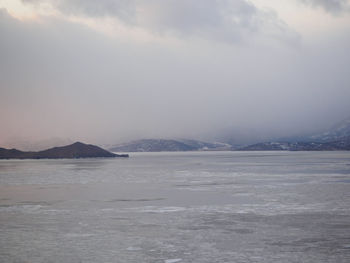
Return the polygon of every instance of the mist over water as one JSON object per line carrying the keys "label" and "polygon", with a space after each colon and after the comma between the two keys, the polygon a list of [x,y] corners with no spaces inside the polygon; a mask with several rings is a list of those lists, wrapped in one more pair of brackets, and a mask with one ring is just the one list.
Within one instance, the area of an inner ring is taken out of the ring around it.
{"label": "mist over water", "polygon": [[128,159],[33,160],[0,160],[0,262],[158,262],[295,262],[349,262],[350,258],[350,156],[348,152],[194,152],[190,153],[135,153]]}
{"label": "mist over water", "polygon": [[327,128],[350,115],[349,35],[350,17],[348,1],[285,1],[282,6],[279,1],[237,0],[203,1],[199,4],[195,0],[167,1],[127,1],[113,0],[89,1],[13,0],[0,2],[0,106],[0,145],[13,145],[20,140],[32,142],[54,137],[100,144],[110,144],[145,138],[184,138],[208,140],[244,140],[249,141],[317,132]]}

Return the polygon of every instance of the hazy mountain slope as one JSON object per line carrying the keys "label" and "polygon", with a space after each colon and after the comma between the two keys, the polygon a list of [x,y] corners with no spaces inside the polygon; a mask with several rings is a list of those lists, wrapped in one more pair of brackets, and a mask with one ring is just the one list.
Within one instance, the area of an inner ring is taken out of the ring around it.
{"label": "hazy mountain slope", "polygon": [[350,150],[350,136],[344,137],[334,141],[328,142],[267,142],[255,144],[245,147],[239,149],[239,150],[252,151],[264,151],[277,150],[300,151],[321,151],[346,150]]}
{"label": "hazy mountain slope", "polygon": [[342,139],[342,138],[350,136],[350,118],[348,118],[338,123],[329,129],[321,133],[309,136],[309,140],[314,141],[322,141],[320,142],[334,141]]}
{"label": "hazy mountain slope", "polygon": [[275,141],[284,142],[328,142],[340,140],[346,137],[350,136],[350,118],[347,118],[337,123],[328,129],[318,132],[311,134],[302,135],[290,137],[284,137],[277,139],[275,139]]}

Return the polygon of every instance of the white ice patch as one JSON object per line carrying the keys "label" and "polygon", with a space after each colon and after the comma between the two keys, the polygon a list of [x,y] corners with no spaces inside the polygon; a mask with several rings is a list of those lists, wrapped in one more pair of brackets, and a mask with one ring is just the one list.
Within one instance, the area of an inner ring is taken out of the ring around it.
{"label": "white ice patch", "polygon": [[69,238],[76,238],[89,237],[94,236],[93,234],[85,233],[67,233],[65,236]]}
{"label": "white ice patch", "polygon": [[182,259],[180,258],[176,258],[178,259],[169,259],[165,260],[165,263],[174,263],[182,261]]}
{"label": "white ice patch", "polygon": [[128,251],[139,251],[143,249],[139,247],[132,247],[132,246],[125,249]]}
{"label": "white ice patch", "polygon": [[30,213],[34,213],[39,211],[43,206],[41,205],[11,205],[7,206],[4,206],[0,207],[0,212],[15,212]]}
{"label": "white ice patch", "polygon": [[188,210],[187,208],[183,207],[175,207],[171,206],[165,207],[145,206],[144,207],[130,208],[126,209],[129,210],[135,210],[138,212],[155,213],[165,213],[176,212],[180,212]]}

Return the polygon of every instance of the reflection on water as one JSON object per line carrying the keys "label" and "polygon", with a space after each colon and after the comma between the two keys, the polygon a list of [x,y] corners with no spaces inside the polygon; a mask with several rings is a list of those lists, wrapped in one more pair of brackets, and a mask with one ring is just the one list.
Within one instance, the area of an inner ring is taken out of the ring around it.
{"label": "reflection on water", "polygon": [[0,262],[208,262],[350,262],[350,152],[197,152],[193,153],[146,153],[132,154],[129,159],[30,160],[0,160]]}

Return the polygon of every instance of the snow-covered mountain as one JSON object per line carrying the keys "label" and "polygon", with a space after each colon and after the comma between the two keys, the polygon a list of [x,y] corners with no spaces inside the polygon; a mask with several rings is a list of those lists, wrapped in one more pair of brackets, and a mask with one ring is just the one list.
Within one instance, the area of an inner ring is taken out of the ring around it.
{"label": "snow-covered mountain", "polygon": [[184,139],[171,140],[163,139],[144,139],[140,140],[132,141],[127,143],[119,144],[109,148],[110,151],[115,152],[151,152],[174,151],[193,151],[216,150],[228,150],[232,147],[230,145],[222,143],[212,143],[194,140]]}

